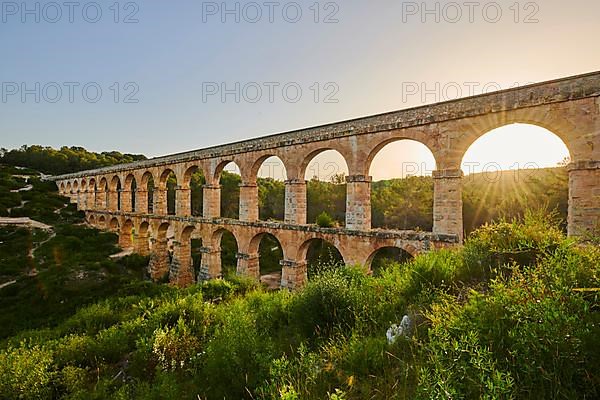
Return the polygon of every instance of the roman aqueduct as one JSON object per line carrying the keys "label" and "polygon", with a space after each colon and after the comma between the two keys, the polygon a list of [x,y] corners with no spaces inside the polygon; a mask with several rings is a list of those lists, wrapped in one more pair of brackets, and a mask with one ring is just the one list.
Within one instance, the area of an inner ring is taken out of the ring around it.
{"label": "roman aqueduct", "polygon": [[[307,248],[313,240],[322,239],[334,245],[340,252],[345,263],[369,265],[374,253],[384,247],[398,247],[411,254],[461,243],[463,239],[461,161],[469,146],[480,137],[493,129],[515,123],[533,124],[547,129],[561,138],[570,151],[569,184],[568,232],[570,236],[581,236],[598,228],[600,221],[600,72],[598,72],[472,97],[255,139],[127,164],[54,177],[60,191],[85,212],[88,223],[101,229],[118,232],[120,246],[150,257],[150,273],[156,280],[168,274],[171,282],[184,287],[198,279],[218,278],[221,274],[220,238],[226,230],[234,235],[238,245],[237,273],[257,277],[259,273],[258,246],[263,235],[270,234],[278,239],[283,251],[281,287],[296,288],[305,283]],[[418,141],[428,147],[434,155],[437,167],[433,174],[434,180],[433,232],[390,231],[371,228],[371,190],[370,165],[376,154],[387,144],[402,139]],[[345,159],[350,173],[346,178],[346,219],[344,228],[322,228],[307,223],[305,170],[318,153],[336,149]],[[283,161],[287,176],[285,183],[285,218],[283,222],[259,221],[257,175],[262,162],[275,155]],[[221,218],[221,189],[219,184],[222,171],[232,161],[239,166],[241,178],[238,220]],[[202,171],[207,183],[203,187],[202,217],[191,216],[190,179],[195,171]],[[167,178],[172,172],[177,179],[175,212],[169,215],[167,208]],[[191,238],[202,239],[200,274],[194,277],[191,255]],[[155,185],[149,209],[148,183],[151,178]],[[167,232],[174,238],[169,247]]]}

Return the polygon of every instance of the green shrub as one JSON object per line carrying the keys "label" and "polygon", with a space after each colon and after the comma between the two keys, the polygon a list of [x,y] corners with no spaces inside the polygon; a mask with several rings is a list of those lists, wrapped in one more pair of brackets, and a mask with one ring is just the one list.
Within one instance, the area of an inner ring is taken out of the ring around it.
{"label": "green shrub", "polygon": [[304,337],[322,336],[327,337],[338,331],[349,333],[366,311],[369,304],[367,300],[369,295],[366,272],[362,268],[348,267],[343,267],[337,269],[324,272],[316,277],[296,296],[292,300],[290,307],[290,319]]}
{"label": "green shrub", "polygon": [[220,311],[217,317],[217,324],[214,334],[208,343],[203,361],[202,376],[206,383],[208,398],[219,398],[236,399],[245,398],[267,378],[270,361],[274,356],[272,339],[267,335],[261,335],[256,328],[253,315],[247,308],[244,302],[240,300],[228,305]]}
{"label": "green shrub", "polygon": [[335,225],[335,221],[333,219],[327,212],[324,211],[318,215],[316,219],[316,224],[320,227],[326,228],[330,228],[334,226]]}
{"label": "green shrub", "polygon": [[191,369],[195,361],[200,355],[201,347],[199,338],[194,335],[186,324],[184,320],[180,318],[176,326],[172,328],[160,328],[155,331],[153,337],[153,352],[158,361],[159,366],[166,371],[173,370]]}
{"label": "green shrub", "polygon": [[426,400],[434,398],[467,398],[471,399],[480,398],[489,399],[510,398],[514,396],[515,383],[513,378],[510,374],[498,368],[492,354],[486,346],[482,344],[475,332],[469,332],[454,338],[449,332],[433,330],[431,334],[430,342],[426,350],[426,367],[422,367],[417,391],[416,398]]}
{"label": "green shrub", "polygon": [[206,281],[202,283],[202,292],[205,299],[213,301],[217,300],[221,301],[227,299],[233,295],[235,289],[234,284],[226,280],[217,279],[213,280]]}
{"label": "green shrub", "polygon": [[67,393],[71,393],[73,394],[81,392],[87,388],[89,377],[88,371],[85,369],[73,366],[65,366],[60,372],[60,382],[65,389]]}
{"label": "green shrub", "polygon": [[56,374],[52,367],[53,361],[53,355],[51,351],[39,346],[34,346],[30,348],[23,344],[17,348],[10,347],[0,352],[0,398],[33,399],[48,399],[52,397],[52,389],[50,384],[54,379]]}

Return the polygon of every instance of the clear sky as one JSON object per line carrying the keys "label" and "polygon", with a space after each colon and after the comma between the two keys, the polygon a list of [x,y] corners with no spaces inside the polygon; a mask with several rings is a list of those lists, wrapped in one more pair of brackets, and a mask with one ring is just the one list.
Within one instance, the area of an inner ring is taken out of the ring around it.
{"label": "clear sky", "polygon": [[[237,2],[165,1],[119,2],[112,1],[57,3],[43,1],[3,2],[0,19],[0,79],[3,85],[0,106],[0,147],[13,148],[25,144],[82,146],[94,151],[115,150],[154,156],[183,151],[480,93],[483,89],[492,90],[600,70],[600,2],[589,0],[569,0],[471,2],[427,1],[427,11],[423,2],[345,0],[341,1]],[[390,145],[376,160],[371,172],[377,179],[399,174],[397,159],[427,162],[427,154],[414,146]],[[554,159],[562,159],[558,147]],[[548,154],[548,148],[541,147],[542,154]]]}

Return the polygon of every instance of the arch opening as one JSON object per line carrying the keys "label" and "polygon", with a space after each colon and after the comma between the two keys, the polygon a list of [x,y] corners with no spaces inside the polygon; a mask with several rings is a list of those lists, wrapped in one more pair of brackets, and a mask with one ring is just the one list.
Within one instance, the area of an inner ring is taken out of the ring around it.
{"label": "arch opening", "polygon": [[317,223],[317,217],[323,213],[330,217],[334,225],[339,226],[343,226],[345,222],[346,208],[346,177],[349,173],[348,165],[343,155],[337,151],[332,149],[320,149],[310,154],[304,161],[301,170],[307,183],[307,223]]}
{"label": "arch opening", "polygon": [[371,254],[367,262],[367,267],[373,274],[378,275],[383,270],[393,264],[405,263],[415,258],[409,252],[401,248],[389,246],[380,248]]}
{"label": "arch opening", "polygon": [[236,238],[232,232],[226,229],[220,229],[213,234],[213,247],[217,249],[220,253],[220,271],[217,271],[218,275],[227,277],[228,276],[236,275],[237,269],[238,243]]}
{"label": "arch opening", "polygon": [[287,174],[285,166],[282,160],[276,156],[272,156],[258,162],[258,168],[257,177],[259,209],[259,219],[265,221],[271,220],[280,221],[284,221],[285,205],[285,180],[287,180]]}
{"label": "arch opening", "polygon": [[142,221],[139,226],[138,230],[135,233],[135,239],[136,243],[135,247],[137,252],[144,256],[148,255],[152,249],[152,242],[151,238],[152,236],[152,228],[148,221]]}
{"label": "arch opening", "polygon": [[119,246],[124,250],[133,250],[134,236],[134,227],[133,223],[131,219],[127,219],[122,225],[119,232]]}
{"label": "arch opening", "polygon": [[114,196],[114,198],[110,199],[111,207],[109,208],[119,211],[122,209],[121,204],[121,199],[122,187],[120,178],[118,176],[114,176],[111,181],[110,192],[110,196]]}
{"label": "arch opening", "polygon": [[147,171],[143,174],[142,179],[141,185],[142,189],[146,191],[146,199],[147,205],[146,210],[140,210],[140,212],[146,212],[149,214],[154,214],[154,198],[155,184],[153,174]]}
{"label": "arch opening", "polygon": [[284,254],[282,246],[278,239],[273,235],[269,233],[263,233],[254,237],[250,244],[250,254],[258,253],[258,270],[261,283],[265,285],[271,290],[279,289],[281,285],[282,273],[282,267],[281,263],[284,258]]}
{"label": "arch opening", "polygon": [[567,146],[559,136],[547,129],[536,125],[515,123],[506,125],[487,132],[472,143],[463,156],[461,167],[464,174],[462,195],[463,205],[463,221],[465,232],[468,234],[482,225],[504,218],[509,220],[522,217],[527,210],[535,210],[546,213],[557,213],[565,232],[568,210],[569,175],[566,167],[572,157]]}
{"label": "arch opening", "polygon": [[386,141],[375,148],[369,157],[369,174],[374,178],[371,187],[371,227],[378,228],[400,230],[414,230],[433,231],[433,200],[434,185],[432,174],[436,167],[435,157],[429,148],[422,143],[414,140],[398,138],[391,141]]}
{"label": "arch opening", "polygon": [[109,203],[109,186],[106,178],[103,177],[100,181],[99,188],[100,195],[99,193],[101,204],[101,208],[107,208],[107,207]]}
{"label": "arch opening", "polygon": [[336,246],[329,242],[323,239],[315,238],[317,239],[311,239],[301,246],[300,251],[300,258],[306,260],[307,264],[307,273],[309,278],[324,270],[339,267],[344,265],[344,260],[342,255]]}
{"label": "arch opening", "polygon": [[129,201],[128,208],[133,212],[137,212],[136,205],[137,182],[135,178],[132,174],[129,174],[125,180],[124,190],[129,192]]}
{"label": "arch opening", "polygon": [[119,222],[117,218],[112,218],[110,221],[109,228],[111,232],[119,233]]}
{"label": "arch opening", "polygon": [[163,194],[160,192],[166,191],[166,199],[160,199],[162,203],[162,201],[166,200],[166,208],[165,210],[167,215],[176,215],[176,210],[177,208],[176,203],[178,183],[176,174],[172,170],[168,169],[161,174],[159,185],[159,194]]}
{"label": "arch opening", "polygon": [[93,177],[89,180],[88,189],[88,208],[95,209],[97,206],[97,188],[96,181]]}
{"label": "arch opening", "polygon": [[221,186],[221,216],[225,218],[235,219],[239,219],[240,186],[242,182],[239,165],[232,161],[223,163],[221,168],[217,172],[216,178]]}
{"label": "arch opening", "polygon": [[190,213],[193,216],[203,216],[203,188],[206,183],[206,179],[202,170],[199,166],[192,166],[184,173],[184,182],[182,182],[182,187],[190,189],[190,197],[189,201]]}

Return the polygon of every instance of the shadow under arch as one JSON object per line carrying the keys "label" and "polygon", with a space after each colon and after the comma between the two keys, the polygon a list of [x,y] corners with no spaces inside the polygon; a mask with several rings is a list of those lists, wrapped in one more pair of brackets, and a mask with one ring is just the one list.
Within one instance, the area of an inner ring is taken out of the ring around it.
{"label": "shadow under arch", "polygon": [[307,273],[309,279],[323,269],[333,268],[343,266],[345,263],[343,256],[337,247],[327,240],[319,238],[311,238],[304,242],[299,248],[298,255],[298,259],[306,261],[307,265]]}
{"label": "shadow under arch", "polygon": [[88,184],[88,197],[87,202],[88,200],[88,208],[91,209],[96,209],[97,205],[97,190],[96,179],[94,178],[90,178]]}
{"label": "shadow under arch", "polygon": [[385,246],[379,248],[371,253],[366,262],[366,266],[369,271],[376,275],[383,269],[392,263],[404,263],[413,259],[417,253],[415,249],[408,247],[409,248],[404,248],[393,246]]}
{"label": "shadow under arch", "polygon": [[186,169],[183,175],[183,180],[180,184],[182,188],[190,190],[189,199],[189,211],[192,216],[203,216],[203,203],[204,195],[203,190],[206,183],[205,173],[200,165],[192,165]]}
{"label": "shadow under arch", "polygon": [[137,181],[134,175],[130,173],[126,176],[124,184],[124,190],[129,192],[129,199],[130,203],[127,205],[132,212],[137,212],[136,201]]}
{"label": "shadow under arch", "polygon": [[155,184],[155,180],[153,174],[149,171],[145,171],[142,175],[140,186],[143,191],[146,191],[146,203],[144,207],[143,202],[140,202],[138,213],[139,212],[150,214],[154,214],[154,192],[156,187]]}
{"label": "shadow under arch", "polygon": [[132,250],[134,246],[134,225],[132,220],[128,218],[123,223],[119,231],[119,246],[124,250]]}
{"label": "shadow under arch", "polygon": [[221,276],[235,275],[237,270],[238,244],[238,240],[233,232],[224,228],[220,228],[212,233],[210,246],[211,250],[219,252],[220,262],[219,271],[215,271]]}
{"label": "shadow under arch", "polygon": [[271,289],[278,289],[281,285],[282,271],[282,267],[281,263],[285,258],[284,250],[279,239],[273,234],[266,232],[262,232],[254,236],[250,241],[248,253],[251,255],[258,254],[258,269],[260,281],[265,284]]}
{"label": "shadow under arch", "polygon": [[[120,211],[122,207],[121,202],[121,194],[122,186],[120,177],[116,174],[111,180],[110,185],[109,192],[109,205],[112,205],[114,209]],[[112,199],[110,196],[115,196]]]}
{"label": "shadow under arch", "polygon": [[161,192],[165,191],[166,193],[165,199],[161,197],[161,202],[166,200],[166,204],[160,204],[162,210],[158,210],[163,212],[167,215],[175,215],[177,211],[176,208],[176,198],[177,194],[176,192],[178,185],[178,179],[175,171],[170,168],[165,168],[162,172],[159,178],[158,187],[159,191]]}
{"label": "shadow under arch", "polygon": [[112,218],[110,221],[109,226],[109,230],[114,233],[118,233],[119,231],[120,223],[119,225],[119,220],[116,218]]}

